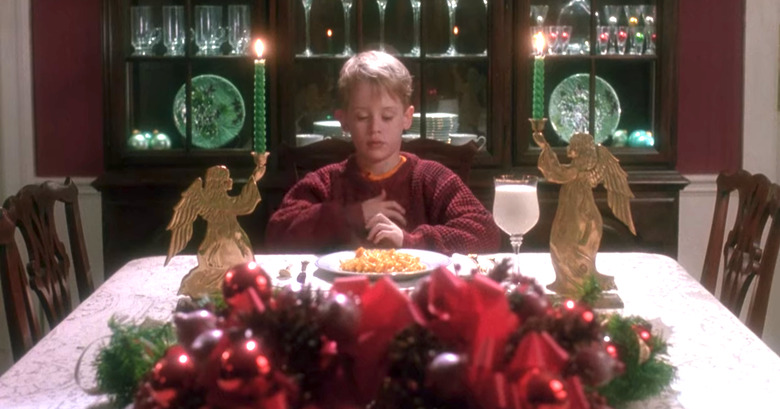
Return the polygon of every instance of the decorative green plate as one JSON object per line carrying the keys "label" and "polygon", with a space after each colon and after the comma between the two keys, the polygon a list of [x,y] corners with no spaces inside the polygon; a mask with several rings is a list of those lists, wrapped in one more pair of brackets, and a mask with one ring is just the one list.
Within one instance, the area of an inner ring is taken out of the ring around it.
{"label": "decorative green plate", "polygon": [[[192,144],[197,147],[207,149],[218,148],[227,144],[235,138],[243,126],[245,118],[245,111],[244,102],[237,88],[228,80],[220,76],[207,74],[192,78],[192,95],[191,99],[193,124],[192,129]],[[182,136],[186,136],[187,113],[185,83],[178,91],[175,97],[173,107],[175,126]]]}
{"label": "decorative green plate", "polygon": [[[562,140],[568,142],[574,133],[581,132],[588,132],[589,118],[589,74],[575,74],[561,81],[552,92],[549,105],[549,117],[552,127]],[[600,77],[595,76],[595,133],[594,138],[597,143],[603,143],[616,129],[620,119],[621,111],[618,96],[610,84]]]}

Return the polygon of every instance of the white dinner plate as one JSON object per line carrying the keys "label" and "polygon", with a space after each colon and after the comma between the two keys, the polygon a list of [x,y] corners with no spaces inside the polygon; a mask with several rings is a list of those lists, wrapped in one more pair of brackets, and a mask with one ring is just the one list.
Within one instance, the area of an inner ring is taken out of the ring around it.
{"label": "white dinner plate", "polygon": [[435,252],[416,249],[397,249],[396,252],[408,254],[414,256],[419,257],[421,262],[426,268],[425,270],[410,272],[388,273],[370,273],[354,272],[341,270],[340,265],[341,262],[355,257],[355,251],[342,251],[333,253],[320,257],[314,264],[320,269],[337,275],[350,276],[366,276],[372,278],[377,278],[384,275],[388,275],[395,279],[410,279],[420,277],[428,274],[437,268],[450,265],[451,261],[448,256]]}

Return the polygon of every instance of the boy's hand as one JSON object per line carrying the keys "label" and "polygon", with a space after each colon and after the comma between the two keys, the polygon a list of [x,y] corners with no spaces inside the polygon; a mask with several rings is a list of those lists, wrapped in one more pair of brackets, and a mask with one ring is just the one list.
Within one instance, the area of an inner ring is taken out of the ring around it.
{"label": "boy's hand", "polygon": [[378,244],[383,241],[387,245],[394,248],[400,248],[403,243],[403,231],[399,226],[392,222],[389,218],[379,212],[368,221],[366,227],[369,231],[367,239],[374,244]]}
{"label": "boy's hand", "polygon": [[369,223],[376,215],[381,214],[401,226],[406,226],[405,213],[405,209],[398,203],[396,201],[386,200],[386,192],[382,190],[381,194],[373,198],[367,200],[362,203],[362,209],[364,217],[364,221],[370,230]]}

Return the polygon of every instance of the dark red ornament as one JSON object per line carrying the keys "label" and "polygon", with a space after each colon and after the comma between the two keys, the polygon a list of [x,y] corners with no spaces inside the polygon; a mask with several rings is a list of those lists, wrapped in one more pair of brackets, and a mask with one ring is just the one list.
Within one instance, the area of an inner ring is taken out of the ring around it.
{"label": "dark red ornament", "polygon": [[616,376],[622,369],[622,364],[610,355],[607,350],[607,345],[597,342],[595,342],[582,348],[576,352],[572,362],[572,368],[575,373],[580,376],[583,382],[589,385],[598,387],[606,384]]}
{"label": "dark red ornament", "polygon": [[515,309],[515,313],[522,319],[524,320],[531,317],[541,317],[545,315],[550,311],[551,306],[547,297],[543,294],[539,293],[533,284],[525,283],[527,284],[520,284],[516,287],[515,291],[522,296],[519,304]]}
{"label": "dark red ornament", "polygon": [[153,388],[157,390],[170,388],[185,389],[190,386],[195,374],[194,369],[194,364],[189,354],[180,345],[173,345],[166,353],[163,358],[156,363],[153,368],[150,381]]}
{"label": "dark red ornament", "polygon": [[223,331],[219,329],[212,329],[202,333],[192,342],[190,350],[193,356],[197,361],[202,362],[207,360],[212,351],[217,345],[223,337]]}
{"label": "dark red ornament", "polygon": [[181,400],[191,394],[196,374],[194,364],[187,352],[180,346],[176,345],[168,349],[163,357],[154,365],[145,382],[140,385],[134,401],[134,407],[141,409],[155,409],[170,408],[179,406]]}
{"label": "dark red ornament", "polygon": [[354,297],[349,295],[338,293],[332,293],[327,299],[322,302],[319,309],[323,332],[327,337],[340,343],[349,341],[355,337],[360,320],[361,312]]}
{"label": "dark red ornament", "polygon": [[217,324],[217,318],[214,314],[207,310],[197,310],[189,312],[179,312],[174,315],[174,322],[176,327],[176,331],[179,344],[189,350],[193,341],[203,332],[216,328]]}
{"label": "dark red ornament", "polygon": [[549,405],[546,407],[555,407],[555,405],[562,405],[566,403],[568,399],[568,392],[562,379],[549,372],[536,368],[529,371],[520,378],[520,387],[526,401],[536,407],[536,405]]}
{"label": "dark red ornament", "polygon": [[272,282],[269,275],[255,262],[240,264],[233,267],[226,272],[223,284],[223,295],[226,303],[232,308],[231,313],[240,315],[249,313],[255,311],[259,313],[263,312],[271,298],[272,294]]}
{"label": "dark red ornament", "polygon": [[468,363],[466,358],[461,355],[449,352],[445,352],[438,355],[432,360],[427,369],[426,380],[426,386],[430,388],[438,398],[448,401],[460,399],[466,397],[467,387],[467,375]]}
{"label": "dark red ornament", "polygon": [[[258,338],[252,337],[235,340],[220,356],[220,370],[217,382],[218,387],[224,392],[244,395],[248,393],[257,396],[268,396],[272,385],[271,380],[273,367],[263,344]],[[250,389],[245,388],[251,385]]]}
{"label": "dark red ornament", "polygon": [[223,287],[223,294],[226,300],[242,292],[251,287],[256,289],[262,300],[267,301],[272,296],[272,283],[269,275],[255,262],[240,264],[233,267],[226,272]]}

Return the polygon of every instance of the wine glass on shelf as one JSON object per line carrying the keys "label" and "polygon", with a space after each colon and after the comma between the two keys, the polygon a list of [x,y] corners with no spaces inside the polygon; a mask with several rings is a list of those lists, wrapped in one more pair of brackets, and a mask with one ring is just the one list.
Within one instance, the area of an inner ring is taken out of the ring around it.
{"label": "wine glass on shelf", "polygon": [[455,14],[458,4],[458,0],[447,0],[448,11],[449,21],[449,46],[444,55],[453,56],[458,55],[454,45],[455,39]]}
{"label": "wine glass on shelf", "polygon": [[545,21],[547,13],[548,15],[549,5],[530,5],[530,11],[531,25],[536,26],[542,26]]}
{"label": "wine glass on shelf", "polygon": [[497,175],[494,179],[495,191],[493,210],[493,217],[498,227],[509,235],[514,254],[513,261],[515,273],[519,273],[519,263],[518,259],[519,251],[524,236],[539,220],[539,204],[537,194],[538,177],[532,175],[520,174]]}
{"label": "wine glass on shelf", "polygon": [[605,22],[608,27],[610,27],[610,34],[609,32],[610,40],[608,46],[608,54],[617,54],[617,45],[614,40],[617,36],[618,21],[623,8],[622,6],[618,5],[605,5],[604,8],[606,21]]}
{"label": "wine glass on shelf", "polygon": [[385,13],[388,0],[376,0],[379,7],[380,31],[380,50],[385,52]]}
{"label": "wine glass on shelf", "polygon": [[305,49],[302,55],[306,57],[309,57],[313,55],[311,51],[310,28],[310,16],[313,0],[301,0],[304,8],[304,15],[305,19],[304,23],[305,29]]}
{"label": "wine glass on shelf", "polygon": [[[489,19],[488,4],[488,0],[483,0],[484,5],[485,9],[485,16],[488,21],[488,23],[490,22]],[[486,42],[485,49],[482,54],[483,55],[487,55],[488,51],[488,45]]]}
{"label": "wine glass on shelf", "polygon": [[411,0],[411,4],[413,13],[413,46],[410,51],[410,55],[415,56],[420,56],[420,16],[421,0]]}
{"label": "wine glass on shelf", "polygon": [[351,48],[350,39],[350,14],[353,0],[341,0],[343,6],[344,18],[344,46],[342,54],[344,56],[350,56],[353,52]]}
{"label": "wine glass on shelf", "polygon": [[645,28],[645,53],[650,55],[655,54],[656,38],[655,22],[656,20],[656,6],[652,5],[645,5],[643,9]]}

